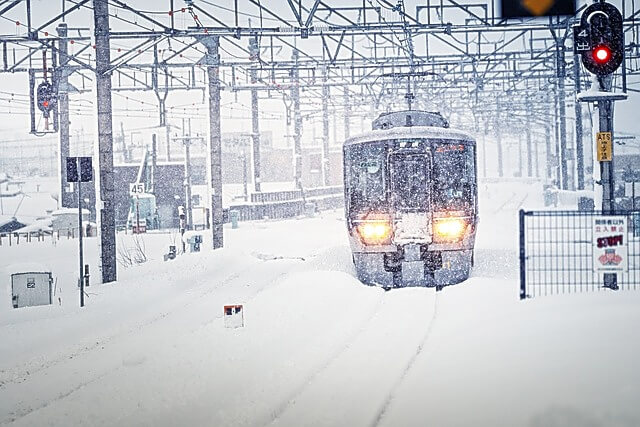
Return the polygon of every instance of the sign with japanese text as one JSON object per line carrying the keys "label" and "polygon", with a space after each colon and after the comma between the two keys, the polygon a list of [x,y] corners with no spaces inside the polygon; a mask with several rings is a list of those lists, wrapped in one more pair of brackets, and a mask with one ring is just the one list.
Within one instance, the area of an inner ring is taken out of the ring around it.
{"label": "sign with japanese text", "polygon": [[612,136],[611,132],[598,132],[597,135],[596,149],[597,153],[597,161],[612,161]]}
{"label": "sign with japanese text", "polygon": [[628,223],[626,216],[601,216],[593,218],[593,258],[594,272],[599,273],[603,273],[628,272],[628,250],[627,241]]}
{"label": "sign with japanese text", "polygon": [[580,54],[583,52],[591,50],[591,43],[590,28],[586,27],[578,26],[573,27],[574,35],[574,54]]}

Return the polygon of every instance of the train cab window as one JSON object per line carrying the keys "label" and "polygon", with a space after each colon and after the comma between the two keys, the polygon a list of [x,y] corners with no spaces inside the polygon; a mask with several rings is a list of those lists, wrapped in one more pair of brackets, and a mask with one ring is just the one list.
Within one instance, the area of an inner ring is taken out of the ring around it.
{"label": "train cab window", "polygon": [[384,204],[386,200],[385,181],[385,163],[386,145],[383,143],[373,143],[359,146],[351,146],[347,153],[348,159],[348,182],[350,194],[350,202],[353,207],[357,208],[366,208],[379,206]]}
{"label": "train cab window", "polygon": [[429,176],[429,169],[427,156],[424,154],[395,154],[390,156],[390,168],[392,195],[392,203],[397,208],[408,210],[424,210],[428,208]]}
{"label": "train cab window", "polygon": [[472,207],[473,202],[475,175],[474,146],[454,143],[437,143],[434,152],[433,179],[433,201],[435,210],[460,210]]}

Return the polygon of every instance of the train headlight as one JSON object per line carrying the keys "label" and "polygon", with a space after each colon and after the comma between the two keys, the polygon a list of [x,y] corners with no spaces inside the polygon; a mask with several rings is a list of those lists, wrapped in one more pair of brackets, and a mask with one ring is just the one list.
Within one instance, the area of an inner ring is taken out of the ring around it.
{"label": "train headlight", "polygon": [[368,221],[357,224],[357,231],[363,242],[368,245],[377,245],[386,244],[390,242],[392,232],[392,228],[390,222],[386,220],[368,220]]}
{"label": "train headlight", "polygon": [[454,242],[459,241],[463,236],[467,227],[467,222],[461,218],[440,218],[434,220],[434,234],[437,241]]}

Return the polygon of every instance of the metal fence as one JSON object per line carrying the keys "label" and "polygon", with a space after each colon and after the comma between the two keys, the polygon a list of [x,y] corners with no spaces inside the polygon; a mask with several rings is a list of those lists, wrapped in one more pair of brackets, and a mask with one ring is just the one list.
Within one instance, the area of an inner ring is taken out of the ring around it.
{"label": "metal fence", "polygon": [[[614,289],[640,289],[640,211],[617,212],[612,216],[593,211],[521,211],[519,220],[520,256],[520,299],[557,294],[599,291],[607,288]],[[606,255],[600,255],[606,250],[607,240],[602,240],[601,235],[600,224],[613,217],[622,221],[626,218],[626,229],[612,226],[619,241],[612,242],[616,244],[624,242],[626,270],[614,272],[602,272],[603,265],[613,265],[621,260],[612,248]],[[608,256],[612,256],[612,261],[608,262]]]}

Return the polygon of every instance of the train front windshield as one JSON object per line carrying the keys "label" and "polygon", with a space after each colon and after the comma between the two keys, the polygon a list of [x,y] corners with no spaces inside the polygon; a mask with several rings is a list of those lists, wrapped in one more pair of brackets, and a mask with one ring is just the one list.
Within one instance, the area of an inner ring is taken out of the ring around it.
{"label": "train front windshield", "polygon": [[348,183],[350,190],[350,206],[356,210],[368,210],[382,207],[386,202],[386,143],[382,142],[377,142],[364,145],[354,146],[346,153],[347,159]]}
{"label": "train front windshield", "polygon": [[[423,153],[395,151],[389,154],[393,141],[370,142],[351,146],[345,153],[345,169],[349,191],[349,204],[352,211],[369,211],[387,207],[389,203],[402,210],[422,210],[445,211],[472,209],[475,183],[475,163],[474,146],[457,143],[453,141],[434,141],[420,140],[428,146],[431,154],[425,149]],[[387,193],[392,195],[387,201]]]}
{"label": "train front windshield", "polygon": [[475,180],[475,159],[473,146],[453,143],[440,143],[435,145],[433,165],[433,204],[435,210],[463,210],[470,209],[473,205],[473,199]]}

